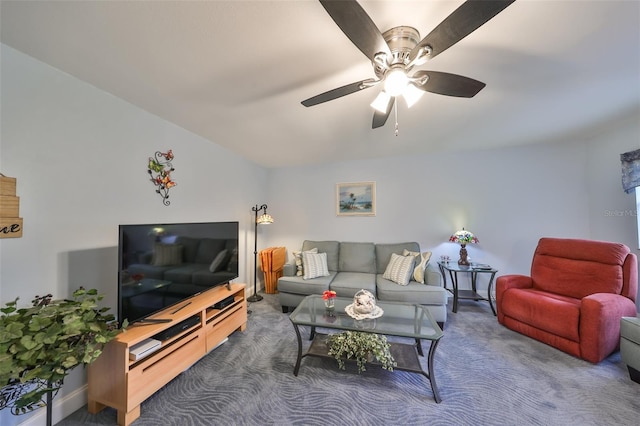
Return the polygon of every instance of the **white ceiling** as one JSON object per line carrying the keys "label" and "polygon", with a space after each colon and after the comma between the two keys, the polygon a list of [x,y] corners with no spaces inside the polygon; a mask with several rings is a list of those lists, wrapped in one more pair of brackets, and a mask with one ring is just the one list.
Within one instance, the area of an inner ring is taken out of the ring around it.
{"label": "white ceiling", "polygon": [[[640,102],[640,1],[561,1],[519,0],[453,47],[419,68],[460,74],[485,82],[488,86],[472,99],[449,97],[428,93],[411,110],[398,101],[399,136],[394,136],[394,113],[383,128],[371,130],[373,110],[369,105],[379,91],[376,87],[306,109],[300,101],[333,88],[374,76],[370,62],[345,36],[317,1],[2,1],[0,10],[2,42],[267,167],[425,153],[451,149],[484,148],[559,140],[638,109]],[[419,29],[422,38],[463,1],[360,1],[381,32],[401,24]]]}

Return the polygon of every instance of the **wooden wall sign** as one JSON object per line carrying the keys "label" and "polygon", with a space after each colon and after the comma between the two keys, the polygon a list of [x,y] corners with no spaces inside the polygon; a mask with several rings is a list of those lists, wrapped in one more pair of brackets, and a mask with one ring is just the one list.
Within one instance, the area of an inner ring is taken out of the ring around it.
{"label": "wooden wall sign", "polygon": [[23,219],[19,217],[19,197],[16,196],[16,178],[7,177],[0,173],[0,238],[18,238],[22,237],[23,223]]}

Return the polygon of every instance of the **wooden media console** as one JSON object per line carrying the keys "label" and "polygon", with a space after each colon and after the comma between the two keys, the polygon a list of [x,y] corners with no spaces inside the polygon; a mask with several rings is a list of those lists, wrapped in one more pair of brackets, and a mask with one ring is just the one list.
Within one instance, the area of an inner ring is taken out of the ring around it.
{"label": "wooden media console", "polygon": [[[94,414],[108,406],[117,410],[117,423],[121,426],[127,426],[140,416],[140,404],[218,345],[227,337],[237,330],[245,331],[247,321],[247,306],[244,284],[231,284],[229,289],[226,285],[216,287],[151,316],[152,319],[172,319],[170,323],[134,324],[106,345],[102,354],[96,361],[89,365],[88,374],[88,411]],[[130,361],[129,350],[135,345],[157,335],[178,324],[198,315],[200,321],[194,325],[163,341],[161,347],[141,359]]]}

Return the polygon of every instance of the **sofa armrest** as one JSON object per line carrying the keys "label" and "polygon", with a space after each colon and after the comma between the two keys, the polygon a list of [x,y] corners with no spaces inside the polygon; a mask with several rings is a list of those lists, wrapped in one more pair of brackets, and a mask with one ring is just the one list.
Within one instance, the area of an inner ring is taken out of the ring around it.
{"label": "sofa armrest", "polygon": [[443,278],[441,273],[439,269],[430,264],[428,264],[424,271],[425,283],[427,285],[431,285],[436,286],[443,287]]}
{"label": "sofa armrest", "polygon": [[296,275],[297,269],[295,263],[296,262],[291,261],[286,263],[283,266],[283,276],[286,276],[291,277]]}
{"label": "sofa armrest", "polygon": [[607,293],[596,293],[585,297],[581,300],[580,315],[580,341],[581,357],[593,363],[597,363],[618,348],[620,336],[620,321],[623,316],[636,316],[636,305],[632,300],[622,295]]}

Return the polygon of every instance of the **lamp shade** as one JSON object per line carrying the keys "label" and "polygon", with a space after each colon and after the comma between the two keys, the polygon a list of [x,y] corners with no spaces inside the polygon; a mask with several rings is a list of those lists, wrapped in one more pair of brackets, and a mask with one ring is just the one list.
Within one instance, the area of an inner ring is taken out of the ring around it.
{"label": "lamp shade", "polygon": [[272,216],[268,214],[264,214],[257,218],[257,224],[270,224],[274,222],[274,220]]}
{"label": "lamp shade", "polygon": [[468,258],[467,251],[465,245],[471,243],[478,243],[479,241],[472,233],[463,229],[454,233],[449,239],[450,242],[458,243],[461,245],[460,254],[460,258],[457,264],[466,266],[470,265]]}
{"label": "lamp shade", "polygon": [[479,241],[474,235],[474,234],[462,228],[462,230],[457,231],[449,237],[449,241],[465,245],[471,243],[479,243]]}

